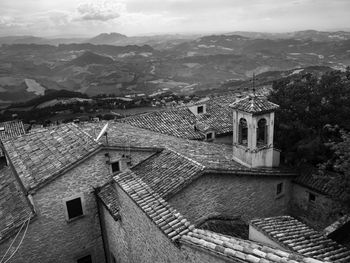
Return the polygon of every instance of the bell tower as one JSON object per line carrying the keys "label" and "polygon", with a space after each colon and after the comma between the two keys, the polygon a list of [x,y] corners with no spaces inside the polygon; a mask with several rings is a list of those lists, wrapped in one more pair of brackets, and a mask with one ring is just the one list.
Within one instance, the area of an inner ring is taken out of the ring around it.
{"label": "bell tower", "polygon": [[280,106],[255,95],[251,95],[231,104],[230,106],[233,110],[233,159],[238,162],[244,165],[252,168],[259,167],[275,167],[279,166],[280,156],[280,151],[273,148],[274,122],[274,111]]}

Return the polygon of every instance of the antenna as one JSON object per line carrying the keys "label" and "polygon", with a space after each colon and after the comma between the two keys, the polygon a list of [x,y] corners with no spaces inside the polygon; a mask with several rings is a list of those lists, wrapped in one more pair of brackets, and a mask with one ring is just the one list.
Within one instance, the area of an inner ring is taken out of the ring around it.
{"label": "antenna", "polygon": [[96,142],[99,141],[100,138],[105,134],[106,134],[106,131],[108,127],[108,123],[106,123],[95,140]]}
{"label": "antenna", "polygon": [[[130,157],[131,153],[130,144],[130,140],[128,136],[127,135],[127,140],[124,150],[124,156],[126,156]],[[123,114],[124,112],[124,118],[126,118],[126,105],[124,105],[124,109]]]}
{"label": "antenna", "polygon": [[255,92],[256,92],[255,89],[255,73],[253,73],[252,86],[253,95],[255,96],[256,95]]}

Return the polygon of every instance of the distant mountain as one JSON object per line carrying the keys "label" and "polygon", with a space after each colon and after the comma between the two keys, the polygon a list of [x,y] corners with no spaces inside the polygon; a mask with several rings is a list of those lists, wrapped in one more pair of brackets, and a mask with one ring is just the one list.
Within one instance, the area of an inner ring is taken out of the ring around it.
{"label": "distant mountain", "polygon": [[39,37],[31,36],[8,36],[4,37],[0,37],[0,44],[47,44],[47,40],[43,38]]}
{"label": "distant mountain", "polygon": [[350,32],[344,31],[329,32],[327,31],[306,30],[302,31],[299,31],[283,33],[275,33],[255,32],[237,31],[226,34],[227,35],[238,35],[250,38],[257,39],[289,39],[306,40],[310,40],[318,42],[329,42],[346,40],[350,40]]}
{"label": "distant mountain", "polygon": [[127,38],[127,36],[122,34],[116,33],[101,33],[101,34],[86,41],[88,43],[95,44],[112,45],[119,41]]}
{"label": "distant mountain", "polygon": [[47,45],[54,45],[56,46],[60,44],[81,43],[85,42],[86,38],[46,38],[31,36],[6,36],[4,37],[0,37],[0,45],[4,45],[5,44],[9,45],[16,44],[28,44]]}
{"label": "distant mountain", "polygon": [[178,44],[198,38],[201,35],[185,35],[173,34],[175,35],[168,34],[164,35],[142,36],[138,36],[128,37],[124,35],[117,33],[103,33],[99,35],[92,38],[84,38],[80,37],[74,38],[46,38],[31,36],[8,36],[0,37],[0,45],[23,44],[32,44],[49,45],[53,45],[57,46],[61,44],[77,44],[86,43],[98,45],[113,45],[117,46],[138,45],[149,45],[155,48],[160,49],[165,49],[170,48]]}

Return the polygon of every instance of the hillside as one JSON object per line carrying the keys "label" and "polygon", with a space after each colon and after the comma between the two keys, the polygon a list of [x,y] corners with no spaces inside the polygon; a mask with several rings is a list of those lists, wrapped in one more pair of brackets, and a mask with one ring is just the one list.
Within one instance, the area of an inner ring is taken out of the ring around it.
{"label": "hillside", "polygon": [[92,64],[97,64],[108,65],[114,62],[114,61],[112,58],[94,53],[89,51],[87,51],[83,53],[83,54],[76,58],[68,62],[69,65],[79,66],[83,67]]}
{"label": "hillside", "polygon": [[[0,90],[1,100],[7,103],[14,101],[24,101],[39,96],[45,90],[66,90],[84,93],[89,95],[112,94],[119,96],[138,93],[150,94],[158,92],[170,91],[181,94],[189,94],[229,87],[233,83],[233,88],[238,83],[244,83],[252,77],[253,73],[258,74],[266,73],[272,75],[279,71],[296,70],[312,66],[339,69],[344,69],[350,65],[350,41],[343,32],[344,40],[340,37],[329,37],[324,42],[321,37],[313,40],[313,36],[327,36],[326,32],[303,31],[284,35],[284,38],[263,38],[265,33],[259,33],[261,38],[248,37],[235,34],[227,34],[202,36],[195,39],[178,35],[167,36],[129,37],[115,33],[99,35],[96,39],[105,41],[118,39],[119,43],[133,40],[152,41],[159,50],[149,45],[96,45],[89,43],[60,44],[57,46],[45,44],[5,44],[0,47]],[[335,36],[336,32],[328,32],[328,36]],[[32,79],[30,89],[26,79]],[[14,38],[5,38],[9,41],[15,41]]]}

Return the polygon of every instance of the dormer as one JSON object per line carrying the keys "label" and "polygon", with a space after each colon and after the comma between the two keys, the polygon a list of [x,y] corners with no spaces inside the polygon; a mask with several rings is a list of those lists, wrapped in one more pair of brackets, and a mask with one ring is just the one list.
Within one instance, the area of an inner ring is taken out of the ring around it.
{"label": "dormer", "polygon": [[257,167],[275,167],[279,165],[280,153],[279,151],[273,148],[274,122],[274,112],[279,106],[260,97],[253,95],[249,96],[237,101],[230,105],[233,110],[233,159],[244,165],[252,168]]}
{"label": "dormer", "polygon": [[204,140],[207,141],[213,141],[215,138],[215,130],[207,124],[203,122],[197,121],[194,126],[195,130],[198,131],[204,136]]}
{"label": "dormer", "polygon": [[203,99],[198,101],[194,103],[189,105],[188,108],[192,113],[196,116],[204,114],[208,113],[207,112],[207,107],[206,103],[209,99],[210,98],[205,98]]}
{"label": "dormer", "polygon": [[117,156],[110,157],[110,155],[111,154],[107,153],[104,155],[109,159],[106,163],[110,164],[112,174],[113,174],[127,170],[128,168],[132,166],[132,162],[131,157],[132,156],[124,154],[121,156],[117,155]]}

